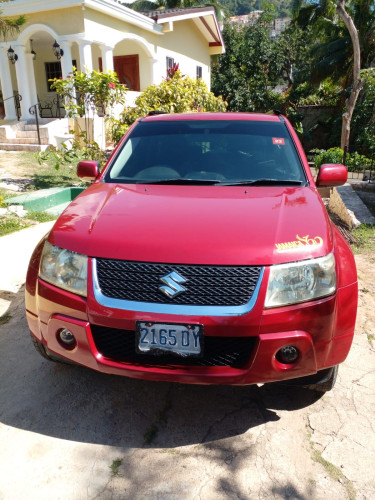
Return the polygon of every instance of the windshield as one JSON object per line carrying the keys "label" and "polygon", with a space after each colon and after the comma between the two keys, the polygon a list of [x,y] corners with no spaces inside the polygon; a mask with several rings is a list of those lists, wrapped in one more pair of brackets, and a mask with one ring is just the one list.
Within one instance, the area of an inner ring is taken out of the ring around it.
{"label": "windshield", "polygon": [[306,178],[294,145],[285,124],[281,122],[218,120],[167,121],[139,122],[123,145],[105,179],[108,182],[135,183],[239,185],[243,183],[259,185],[284,184],[299,185],[306,183]]}

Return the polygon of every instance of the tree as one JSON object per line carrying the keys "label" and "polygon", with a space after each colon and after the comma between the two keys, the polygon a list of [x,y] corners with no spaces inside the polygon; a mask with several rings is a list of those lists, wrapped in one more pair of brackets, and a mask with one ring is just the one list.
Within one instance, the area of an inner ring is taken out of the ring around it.
{"label": "tree", "polygon": [[338,14],[343,21],[348,30],[349,31],[353,47],[353,78],[352,89],[350,95],[346,100],[346,109],[342,116],[341,150],[342,148],[346,152],[349,146],[350,134],[350,127],[354,109],[360,92],[362,87],[360,72],[361,68],[361,52],[358,32],[352,18],[345,9],[345,0],[338,0],[336,6]]}
{"label": "tree", "polygon": [[269,28],[263,25],[259,25],[255,27],[246,26],[238,30],[228,23],[224,26],[223,36],[226,47],[226,53],[218,57],[217,61],[212,70],[212,89],[215,95],[222,95],[228,103],[228,109],[234,111],[267,111],[272,108],[273,102],[272,89],[277,79],[274,52],[274,41],[269,38]]}
{"label": "tree", "polygon": [[[8,36],[13,34],[19,32],[20,28],[26,21],[25,16],[20,16],[16,18],[5,18],[1,16],[1,9],[0,12],[0,35],[5,41]],[[0,4],[5,3],[9,0],[0,0]]]}
{"label": "tree", "polygon": [[305,29],[300,28],[297,24],[293,23],[287,29],[282,32],[280,38],[275,42],[274,55],[275,63],[279,77],[291,87],[295,82],[303,81],[306,74],[310,69],[311,65],[310,48],[311,31],[308,27]]}
{"label": "tree", "polygon": [[315,67],[312,74],[314,80],[318,81],[330,76],[337,81],[341,81],[343,88],[350,93],[345,102],[345,109],[342,116],[341,143],[341,148],[346,151],[349,146],[351,119],[362,85],[360,76],[361,64],[361,59],[368,63],[374,48],[375,20],[375,8],[372,0],[317,0],[304,4],[302,0],[294,0],[293,9],[296,21],[303,27],[308,25],[312,26],[317,42],[315,46]]}
{"label": "tree", "polygon": [[279,94],[275,93],[274,88],[281,84],[285,84],[290,88],[296,78],[300,81],[300,74],[304,73],[309,64],[308,50],[310,30],[302,30],[296,25],[289,26],[278,39],[271,39],[268,24],[273,15],[272,8],[262,16],[256,26],[246,26],[239,29],[228,23],[224,26],[223,35],[227,53],[219,56],[212,70],[212,90],[217,95],[222,95],[228,103],[228,109],[235,111],[268,111],[272,109],[279,109],[288,114],[289,100],[289,93]]}

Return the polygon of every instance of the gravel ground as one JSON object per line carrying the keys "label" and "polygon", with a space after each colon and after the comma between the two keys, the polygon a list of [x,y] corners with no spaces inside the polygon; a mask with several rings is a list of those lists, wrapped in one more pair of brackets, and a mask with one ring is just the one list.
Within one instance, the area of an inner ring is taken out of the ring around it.
{"label": "gravel ground", "polygon": [[[82,367],[56,364],[45,360],[38,355],[31,344],[24,312],[24,277],[28,256],[44,227],[38,226],[0,239],[0,314],[5,313],[6,322],[0,326],[0,500],[89,499],[224,499],[241,498],[316,500],[375,499],[375,438],[373,418],[375,411],[375,317],[374,257],[370,254],[357,255],[360,295],[356,333],[350,356],[340,367],[338,381],[334,390],[321,397],[307,391],[273,385],[244,387],[198,386],[146,382],[100,374]],[[9,242],[17,238],[18,256]]]}

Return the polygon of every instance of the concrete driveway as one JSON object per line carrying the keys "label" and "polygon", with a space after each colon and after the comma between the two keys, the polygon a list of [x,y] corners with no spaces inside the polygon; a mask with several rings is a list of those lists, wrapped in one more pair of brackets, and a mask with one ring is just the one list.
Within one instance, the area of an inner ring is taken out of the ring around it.
{"label": "concrete driveway", "polygon": [[35,244],[50,225],[42,225],[0,239],[0,315],[7,312],[9,321],[0,327],[0,499],[57,499],[233,499],[375,499],[375,390],[375,350],[371,343],[375,336],[374,315],[374,274],[367,258],[358,259],[361,291],[358,328],[352,350],[346,362],[340,367],[338,382],[334,390],[319,398],[314,393],[275,385],[244,387],[191,386],[174,384],[145,382],[100,374],[84,368],[48,362],[37,354],[30,341],[23,306],[23,281],[28,258]]}

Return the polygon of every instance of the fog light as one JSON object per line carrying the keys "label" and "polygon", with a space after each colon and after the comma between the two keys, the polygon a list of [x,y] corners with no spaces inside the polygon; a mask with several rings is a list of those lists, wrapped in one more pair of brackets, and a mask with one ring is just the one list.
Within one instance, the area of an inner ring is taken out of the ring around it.
{"label": "fog light", "polygon": [[76,344],[76,340],[72,332],[67,329],[61,329],[59,332],[59,338],[63,345],[67,347],[72,347]]}
{"label": "fog light", "polygon": [[276,355],[276,359],[281,363],[286,364],[291,364],[297,361],[298,358],[300,353],[298,349],[294,346],[289,345],[283,347],[278,351]]}

